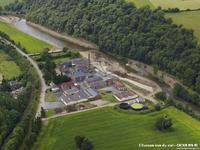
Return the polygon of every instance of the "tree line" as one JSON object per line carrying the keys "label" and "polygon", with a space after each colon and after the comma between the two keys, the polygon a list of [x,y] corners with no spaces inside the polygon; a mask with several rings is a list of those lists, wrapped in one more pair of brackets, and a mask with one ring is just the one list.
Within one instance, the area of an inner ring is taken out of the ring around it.
{"label": "tree line", "polygon": [[[11,46],[6,44],[0,39],[0,50],[2,50],[12,58],[19,67],[23,73],[16,79],[22,84],[24,88],[22,92],[18,95],[17,99],[14,99],[10,92],[10,90],[7,85],[8,81],[4,80],[0,92],[0,149],[5,150],[14,150],[19,149],[24,142],[28,143],[26,149],[29,149],[30,143],[34,141],[33,135],[38,134],[41,125],[40,118],[35,119],[35,114],[37,107],[40,90],[40,82],[36,73],[34,69],[28,61],[24,57],[17,53],[15,49]],[[10,37],[0,31],[0,36],[8,40]]]}
{"label": "tree line", "polygon": [[182,100],[192,103],[197,106],[200,106],[200,95],[197,93],[186,88],[179,84],[176,84],[173,90],[173,92],[174,96]]}

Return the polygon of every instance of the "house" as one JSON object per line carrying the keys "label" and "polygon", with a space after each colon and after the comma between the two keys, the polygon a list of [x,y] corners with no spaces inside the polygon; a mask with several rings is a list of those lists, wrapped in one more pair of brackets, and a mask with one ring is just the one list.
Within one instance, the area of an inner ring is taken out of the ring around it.
{"label": "house", "polygon": [[62,63],[59,68],[60,68],[61,73],[71,72],[72,70],[76,71],[74,70],[79,70],[79,71],[81,70],[82,72],[86,72],[84,71],[89,69],[89,60],[81,58],[76,58],[74,59],[73,59],[69,61]]}
{"label": "house", "polygon": [[90,88],[97,89],[101,89],[106,87],[107,85],[105,81],[101,80],[99,81],[88,83]]}
{"label": "house", "polygon": [[72,62],[70,61],[66,62],[65,62],[61,64],[60,63],[60,68],[59,66],[61,73],[64,73],[68,71],[70,67],[71,69],[72,65]]}
{"label": "house", "polygon": [[12,91],[19,89],[21,86],[19,82],[14,80],[13,81],[9,81],[8,84],[10,87]]}
{"label": "house", "polygon": [[96,89],[100,89],[106,87],[107,85],[107,84],[103,79],[103,78],[97,75],[92,75],[94,76],[89,76],[86,80],[86,81],[90,88]]}
{"label": "house", "polygon": [[74,59],[72,59],[71,62],[72,62],[72,66],[80,67],[81,66],[85,66],[89,67],[89,65],[90,63],[88,59],[78,58]]}
{"label": "house", "polygon": [[61,84],[60,87],[61,90],[64,91],[71,89],[75,87],[79,88],[79,84],[78,86],[75,82],[71,81],[70,82],[66,82]]}
{"label": "house", "polygon": [[127,89],[124,83],[118,80],[117,79],[114,83],[114,85],[113,85],[117,90],[122,91],[126,91]]}
{"label": "house", "polygon": [[52,92],[55,93],[59,91],[61,89],[59,87],[55,86],[54,85],[51,89]]}
{"label": "house", "polygon": [[88,89],[82,90],[83,89],[79,90],[73,92],[75,93],[67,95],[66,94],[62,94],[59,99],[66,105],[72,103],[76,103],[82,101],[88,100],[89,99],[94,98],[99,96],[99,94],[96,90],[91,88],[86,88]]}
{"label": "house", "polygon": [[13,91],[11,93],[15,99],[17,99],[19,94],[23,91],[23,89],[25,88],[21,87],[20,88]]}
{"label": "house", "polygon": [[73,80],[71,81],[78,82],[82,82],[86,79],[87,73],[84,72],[80,70],[75,70],[77,71],[71,72],[67,74],[65,74]]}
{"label": "house", "polygon": [[79,91],[80,90],[76,87],[73,87],[73,88],[63,91],[63,94],[66,96],[72,95],[78,93]]}
{"label": "house", "polygon": [[121,102],[121,101],[125,101],[134,99],[138,98],[138,95],[130,91],[124,91],[113,95],[117,100]]}

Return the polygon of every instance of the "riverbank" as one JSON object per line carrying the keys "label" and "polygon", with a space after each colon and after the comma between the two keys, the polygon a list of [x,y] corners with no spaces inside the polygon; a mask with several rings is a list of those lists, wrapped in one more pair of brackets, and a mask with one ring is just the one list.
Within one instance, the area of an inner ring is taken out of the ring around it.
{"label": "riverbank", "polygon": [[95,44],[80,38],[76,38],[68,35],[63,35],[62,33],[58,33],[58,32],[52,30],[45,27],[31,22],[27,22],[27,24],[34,28],[35,28],[50,35],[55,37],[61,40],[66,41],[75,45],[77,45],[84,48],[89,49],[93,49],[97,50],[98,48],[96,44],[95,46]]}

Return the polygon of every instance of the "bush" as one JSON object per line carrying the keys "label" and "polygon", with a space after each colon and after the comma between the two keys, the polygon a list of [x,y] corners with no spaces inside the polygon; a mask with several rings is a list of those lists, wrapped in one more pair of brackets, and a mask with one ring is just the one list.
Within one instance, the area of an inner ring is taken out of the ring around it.
{"label": "bush", "polygon": [[160,104],[156,104],[155,106],[155,110],[158,111],[162,110],[161,109],[161,108]]}
{"label": "bush", "polygon": [[156,121],[155,125],[158,130],[163,131],[168,129],[173,125],[172,120],[171,118],[167,116],[163,116],[163,117],[158,118]]}
{"label": "bush", "polygon": [[165,101],[167,98],[166,93],[162,92],[159,92],[155,94],[155,97],[160,100]]}
{"label": "bush", "polygon": [[75,139],[76,148],[79,150],[92,150],[93,148],[93,146],[90,140],[87,138],[83,136],[76,136]]}

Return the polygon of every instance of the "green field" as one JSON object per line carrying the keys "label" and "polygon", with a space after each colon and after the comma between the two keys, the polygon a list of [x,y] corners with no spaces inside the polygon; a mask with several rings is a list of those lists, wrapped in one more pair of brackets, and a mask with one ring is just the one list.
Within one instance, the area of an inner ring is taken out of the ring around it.
{"label": "green field", "polygon": [[[103,108],[80,113],[49,120],[47,125],[44,125],[41,133],[37,140],[36,144],[34,146],[34,150],[75,150],[74,139],[75,135],[83,135],[89,138],[92,142],[95,147],[95,150],[134,150],[139,149],[138,146],[139,143],[148,144],[164,144],[191,143],[196,143],[200,144],[200,122],[183,113],[172,107],[166,109],[159,112],[150,113],[142,115],[143,114],[129,114],[117,112],[117,111],[110,107],[106,107],[108,108]],[[170,131],[162,133],[154,128],[155,119],[165,114],[170,115],[173,119],[174,126]]]}
{"label": "green field", "polygon": [[[4,6],[9,4],[10,3],[15,2],[15,0],[0,0],[0,6]],[[18,0],[20,1],[22,0]]]}
{"label": "green field", "polygon": [[133,2],[136,6],[140,8],[140,7],[147,6],[147,5],[151,7],[149,8],[156,8],[160,6],[164,9],[171,8],[179,8],[180,10],[193,9],[191,10],[200,8],[200,0],[125,0],[128,2]]}
{"label": "green field", "polygon": [[4,32],[9,35],[11,39],[15,41],[17,43],[21,42],[20,43],[22,47],[26,48],[28,53],[38,53],[42,52],[44,48],[51,48],[52,46],[48,44],[47,43],[37,39],[24,33],[20,31],[8,24],[0,21],[0,31]]}
{"label": "green field", "polygon": [[100,91],[101,95],[101,99],[104,100],[111,102],[118,102],[118,100],[114,97],[112,93],[109,93],[105,91]]}
{"label": "green field", "polygon": [[150,0],[125,0],[128,2],[133,2],[134,3],[136,7],[141,8],[139,7],[150,6],[150,8],[154,8],[155,7],[151,4]]}
{"label": "green field", "polygon": [[53,102],[57,101],[57,99],[53,92],[49,91],[47,91],[46,94],[45,101],[49,102]]}
{"label": "green field", "polygon": [[10,80],[8,79],[13,79],[14,77],[18,77],[21,73],[20,68],[18,67],[14,61],[12,61],[10,57],[1,50],[0,51],[0,74],[1,74],[5,77],[3,78]]}
{"label": "green field", "polygon": [[198,40],[200,41],[200,11],[189,11],[189,12],[173,13],[166,14],[166,17],[169,17],[173,19],[174,23],[178,24],[182,24],[185,27],[189,29],[193,29],[194,31],[194,33]]}
{"label": "green field", "polygon": [[152,3],[154,7],[156,7],[160,6],[165,9],[170,8],[178,8],[182,10],[191,9],[196,9],[200,8],[200,0],[151,0],[151,4]]}

